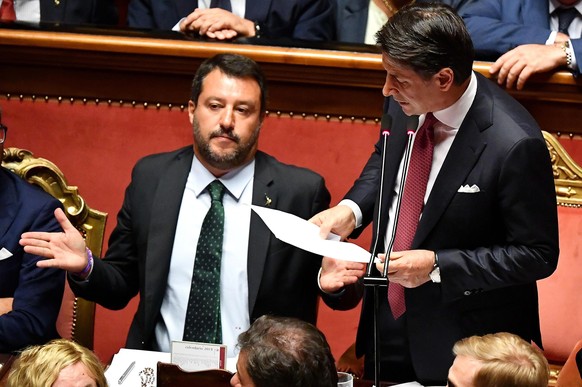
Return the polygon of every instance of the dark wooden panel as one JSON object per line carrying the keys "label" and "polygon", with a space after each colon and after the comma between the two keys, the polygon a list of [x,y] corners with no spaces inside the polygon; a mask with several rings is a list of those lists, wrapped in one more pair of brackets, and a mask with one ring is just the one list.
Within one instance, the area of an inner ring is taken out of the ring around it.
{"label": "dark wooden panel", "polygon": [[[314,49],[227,43],[219,43],[150,37],[146,35],[131,36],[102,35],[0,28],[0,93],[12,95],[93,99],[178,106],[187,104],[192,74],[203,59],[220,52],[234,52],[250,56],[261,64],[269,80],[270,94],[268,110],[286,113],[339,117],[376,118],[380,115],[383,99],[381,92],[384,76],[380,55],[376,53],[323,49]],[[544,129],[551,132],[582,134],[582,82],[565,71],[548,75],[535,77],[528,82],[524,91],[509,91],[530,110]],[[475,71],[488,75],[489,64],[485,62],[475,62]]]}

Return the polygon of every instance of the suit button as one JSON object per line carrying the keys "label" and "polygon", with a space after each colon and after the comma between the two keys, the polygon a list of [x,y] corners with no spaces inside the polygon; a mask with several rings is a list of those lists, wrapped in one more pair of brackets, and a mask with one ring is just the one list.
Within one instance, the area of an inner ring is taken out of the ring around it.
{"label": "suit button", "polygon": [[473,293],[469,290],[465,290],[463,294],[466,296],[468,296],[472,294]]}

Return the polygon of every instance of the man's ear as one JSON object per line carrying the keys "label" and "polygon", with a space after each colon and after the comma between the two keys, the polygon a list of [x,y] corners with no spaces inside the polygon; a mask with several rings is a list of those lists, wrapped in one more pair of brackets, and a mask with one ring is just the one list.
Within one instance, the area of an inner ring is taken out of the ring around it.
{"label": "man's ear", "polygon": [[191,100],[189,100],[188,105],[188,109],[189,119],[191,124],[193,123],[194,113],[196,109],[196,104]]}
{"label": "man's ear", "polygon": [[433,78],[439,88],[444,92],[448,91],[452,87],[454,83],[454,73],[452,69],[448,67],[445,67],[435,74]]}

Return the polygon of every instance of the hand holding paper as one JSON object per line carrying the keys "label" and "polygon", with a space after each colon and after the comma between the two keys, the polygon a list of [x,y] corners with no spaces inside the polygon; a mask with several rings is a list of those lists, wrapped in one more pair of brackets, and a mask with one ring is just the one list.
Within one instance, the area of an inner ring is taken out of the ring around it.
{"label": "hand holding paper", "polygon": [[369,263],[370,253],[356,244],[341,241],[339,236],[335,234],[330,234],[326,240],[322,239],[319,235],[319,227],[297,216],[278,210],[252,205],[251,207],[261,218],[277,238],[296,247],[300,248],[319,255],[347,261]]}

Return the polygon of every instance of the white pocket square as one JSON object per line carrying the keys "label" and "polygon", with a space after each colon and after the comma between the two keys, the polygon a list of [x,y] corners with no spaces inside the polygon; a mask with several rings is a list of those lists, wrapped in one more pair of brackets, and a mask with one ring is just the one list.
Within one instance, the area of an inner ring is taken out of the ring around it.
{"label": "white pocket square", "polygon": [[476,193],[480,192],[480,188],[476,185],[474,184],[471,186],[467,185],[462,185],[458,190],[459,193]]}
{"label": "white pocket square", "polygon": [[3,249],[0,249],[0,260],[3,260],[9,258],[14,255],[11,252],[5,248],[1,248]]}

